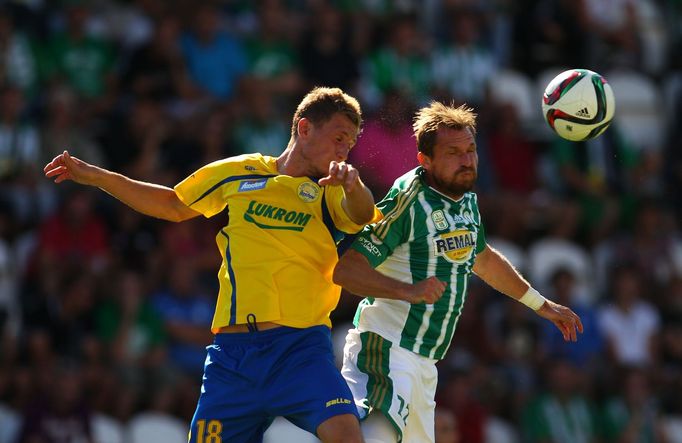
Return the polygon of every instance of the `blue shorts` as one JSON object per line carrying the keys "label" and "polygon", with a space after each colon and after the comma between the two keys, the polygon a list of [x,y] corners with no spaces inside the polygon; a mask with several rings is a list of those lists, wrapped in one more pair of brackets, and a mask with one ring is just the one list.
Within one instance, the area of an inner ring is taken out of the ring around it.
{"label": "blue shorts", "polygon": [[189,443],[206,442],[255,443],[262,442],[264,432],[277,416],[283,416],[297,426],[314,434],[321,423],[334,416],[344,414],[358,414],[349,388],[334,363],[329,327],[323,325],[302,329],[283,327],[257,332],[216,334],[213,345],[208,347],[200,398],[191,425]]}

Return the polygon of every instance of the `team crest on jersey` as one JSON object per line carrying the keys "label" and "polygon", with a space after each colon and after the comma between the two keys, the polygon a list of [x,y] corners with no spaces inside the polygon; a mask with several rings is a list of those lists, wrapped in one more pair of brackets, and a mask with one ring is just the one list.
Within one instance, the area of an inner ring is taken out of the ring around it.
{"label": "team crest on jersey", "polygon": [[431,213],[431,218],[437,230],[441,231],[449,228],[449,223],[446,218],[443,211],[439,209]]}
{"label": "team crest on jersey", "polygon": [[435,252],[437,256],[441,256],[453,263],[460,264],[464,263],[470,259],[475,248],[477,235],[473,232],[466,229],[459,229],[454,231],[438,235],[433,239]]}
{"label": "team crest on jersey", "polygon": [[305,202],[309,203],[315,201],[319,198],[320,194],[320,188],[317,184],[309,182],[304,182],[299,185],[297,190],[299,198]]}

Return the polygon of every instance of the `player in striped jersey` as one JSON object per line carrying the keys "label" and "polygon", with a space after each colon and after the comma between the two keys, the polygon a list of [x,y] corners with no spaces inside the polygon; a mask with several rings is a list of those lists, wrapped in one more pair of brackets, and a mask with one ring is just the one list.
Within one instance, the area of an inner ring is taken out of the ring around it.
{"label": "player in striped jersey", "polygon": [[[171,221],[181,221],[202,215],[209,217],[222,213],[227,222],[215,238],[223,260],[219,273],[220,287],[212,328],[215,335],[214,344],[208,347],[201,393],[189,435],[189,443],[258,443],[275,417],[282,416],[326,442],[358,443],[362,441],[357,413],[350,390],[334,363],[331,341],[329,315],[338,302],[341,289],[331,281],[338,257],[336,245],[344,233],[356,233],[367,223],[381,219],[371,193],[361,181],[357,170],[344,162],[360,131],[361,111],[357,101],[337,88],[315,88],[300,103],[293,118],[289,145],[279,157],[250,154],[219,160],[200,168],[172,189],[131,179],[84,162],[64,152],[43,168],[47,177],[54,177],[57,183],[67,180],[99,187],[141,213]],[[229,217],[222,211],[229,206]]]}
{"label": "player in striped jersey", "polygon": [[414,124],[420,166],[398,178],[386,196],[378,205],[384,214],[383,220],[366,227],[337,264],[333,279],[353,293],[367,297],[359,303],[352,330],[347,335],[342,372],[351,388],[363,422],[363,433],[367,443],[406,442],[434,442],[434,399],[437,381],[436,362],[444,357],[452,340],[466,297],[469,278],[473,272],[497,290],[531,307],[539,315],[553,322],[562,332],[565,340],[576,341],[576,330],[583,332],[579,317],[568,308],[546,299],[535,290],[530,285],[499,252],[487,245],[476,194],[471,192],[477,175],[478,160],[475,139],[475,114],[465,105],[457,108],[434,102],[418,112]]}

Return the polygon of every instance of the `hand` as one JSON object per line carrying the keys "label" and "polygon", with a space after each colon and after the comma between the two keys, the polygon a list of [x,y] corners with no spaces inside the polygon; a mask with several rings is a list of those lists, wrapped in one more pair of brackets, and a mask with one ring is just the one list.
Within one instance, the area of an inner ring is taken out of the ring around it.
{"label": "hand", "polygon": [[545,303],[535,312],[540,316],[554,323],[555,325],[561,332],[565,341],[577,341],[577,335],[576,330],[582,333],[583,331],[583,326],[578,315],[574,313],[571,309],[562,305],[555,303],[550,300],[546,300]]}
{"label": "hand", "polygon": [[447,286],[447,284],[438,279],[434,275],[411,286],[411,287],[404,299],[409,302],[414,304],[421,303],[432,304],[437,302],[442,296]]}
{"label": "hand", "polygon": [[344,162],[339,162],[333,161],[330,162],[328,176],[321,178],[318,182],[319,186],[333,185],[341,185],[347,193],[352,192],[360,181],[359,178],[359,172],[351,165]]}
{"label": "hand", "polygon": [[59,183],[66,180],[71,180],[77,183],[89,185],[93,183],[94,177],[98,168],[83,161],[75,157],[71,157],[67,150],[57,156],[49,163],[44,168],[45,176],[49,178],[55,177],[54,182]]}

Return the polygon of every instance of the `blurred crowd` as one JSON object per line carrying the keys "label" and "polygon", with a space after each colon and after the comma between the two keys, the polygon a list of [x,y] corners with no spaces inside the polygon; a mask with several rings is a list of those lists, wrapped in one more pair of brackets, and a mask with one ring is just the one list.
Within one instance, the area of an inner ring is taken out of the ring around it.
{"label": "blurred crowd", "polygon": [[[577,343],[564,344],[560,334],[525,308],[474,279],[448,357],[440,363],[436,443],[499,443],[682,442],[682,120],[682,2],[678,0],[55,0],[0,0],[0,443],[172,441],[185,434],[198,396],[215,300],[220,259],[213,237],[228,215],[173,224],[141,216],[104,193],[67,183],[55,185],[43,177],[42,166],[61,151],[141,180],[172,186],[199,166],[224,157],[253,151],[276,156],[286,148],[294,106],[314,85],[337,86],[356,96],[364,109],[365,127],[350,158],[379,200],[396,177],[417,165],[411,121],[414,110],[434,99],[469,104],[478,112],[479,197],[488,239],[548,297],[573,308],[581,317],[586,330]],[[540,101],[545,84],[558,72],[577,67],[598,71],[614,86],[617,116],[607,133],[592,141],[572,144],[553,135],[542,120]],[[346,293],[333,315],[337,358],[359,297]],[[165,430],[153,440],[144,434],[152,422]]]}

